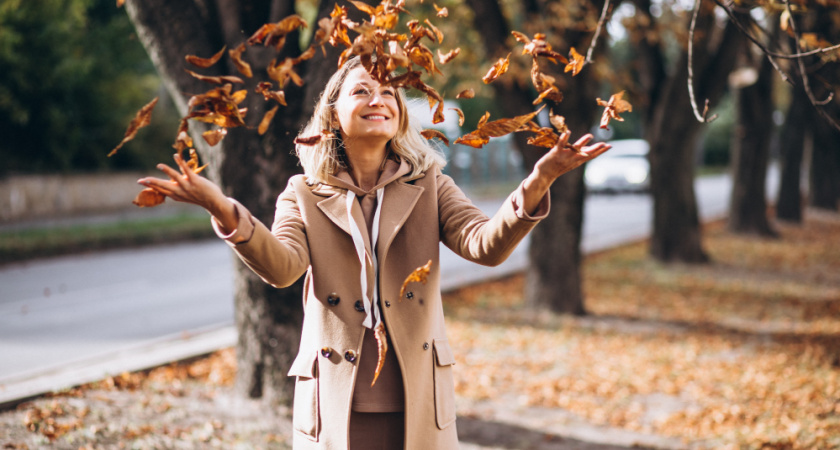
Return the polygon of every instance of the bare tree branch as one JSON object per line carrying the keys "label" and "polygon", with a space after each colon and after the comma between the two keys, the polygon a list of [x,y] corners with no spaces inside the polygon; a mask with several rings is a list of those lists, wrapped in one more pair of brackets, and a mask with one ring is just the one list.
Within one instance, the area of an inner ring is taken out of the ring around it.
{"label": "bare tree branch", "polygon": [[697,18],[699,14],[701,0],[695,0],[694,9],[690,26],[688,42],[688,59],[688,74],[687,81],[691,106],[696,119],[702,123],[709,123],[717,118],[717,114],[707,119],[709,107],[709,100],[705,100],[705,106],[702,114],[699,112],[694,91],[693,82],[694,77],[693,70],[693,58],[694,36]]}
{"label": "bare tree branch", "polygon": [[584,65],[593,63],[592,55],[596,46],[602,29],[607,17],[609,10],[610,4],[610,0],[605,0],[605,2],[597,26],[585,58]]}
{"label": "bare tree branch", "polygon": [[[840,124],[826,112],[823,106],[829,103],[834,97],[834,92],[829,93],[828,97],[822,101],[818,101],[810,87],[810,83],[805,66],[804,62],[802,58],[797,58],[797,62],[805,91],[809,99],[815,106],[820,115],[824,118],[835,128],[840,132]],[[790,0],[784,0],[786,9],[790,17],[789,22],[794,35],[796,49],[798,54],[802,53],[801,45],[800,41],[801,37],[791,10]]]}

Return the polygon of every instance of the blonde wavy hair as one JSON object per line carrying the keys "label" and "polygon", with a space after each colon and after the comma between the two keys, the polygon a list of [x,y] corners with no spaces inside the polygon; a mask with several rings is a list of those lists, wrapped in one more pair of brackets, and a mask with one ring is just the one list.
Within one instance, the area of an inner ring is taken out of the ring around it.
{"label": "blonde wavy hair", "polygon": [[[324,130],[333,131],[333,137],[321,140],[317,145],[296,145],[295,152],[301,162],[308,184],[326,183],[329,176],[337,174],[346,165],[341,137],[335,130],[331,130],[335,115],[335,104],[343,84],[351,70],[361,66],[360,58],[356,57],[349,60],[332,75],[316,104],[313,116],[297,137],[306,137],[318,135]],[[403,89],[396,89],[396,97],[400,116],[398,130],[388,144],[391,151],[409,164],[412,169],[410,176],[417,176],[435,166],[442,169],[446,163],[444,155],[432,146],[420,133],[420,129],[409,120],[409,114]]]}

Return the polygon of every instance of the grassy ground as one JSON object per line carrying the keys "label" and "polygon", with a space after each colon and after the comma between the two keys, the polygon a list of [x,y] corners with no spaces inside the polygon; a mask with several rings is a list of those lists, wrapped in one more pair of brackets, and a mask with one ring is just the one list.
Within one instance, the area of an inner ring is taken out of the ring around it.
{"label": "grassy ground", "polygon": [[[519,276],[465,288],[446,295],[449,337],[456,356],[456,387],[459,409],[459,435],[465,449],[619,449],[639,445],[662,448],[801,449],[840,449],[840,216],[809,213],[804,227],[776,224],[782,239],[771,240],[731,235],[719,223],[705,228],[704,243],[714,263],[705,266],[663,265],[647,259],[644,242],[587,257],[584,265],[587,317],[566,317],[531,311],[522,303],[523,277]],[[7,448],[289,448],[290,419],[287,410],[273,410],[232,396],[230,387],[235,368],[230,348],[206,358],[135,374],[127,374],[51,398],[39,399],[0,414],[0,439]]]}

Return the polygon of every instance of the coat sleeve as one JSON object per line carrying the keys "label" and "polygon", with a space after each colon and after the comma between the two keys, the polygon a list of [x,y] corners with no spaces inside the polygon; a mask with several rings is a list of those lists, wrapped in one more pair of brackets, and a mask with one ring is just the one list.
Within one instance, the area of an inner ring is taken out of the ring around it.
{"label": "coat sleeve", "polygon": [[449,176],[437,174],[438,209],[442,242],[455,253],[471,261],[484,265],[494,266],[500,264],[510,255],[517,245],[538,222],[547,216],[550,202],[548,193],[542,198],[536,211],[530,215],[521,208],[523,195],[521,184],[505,201],[493,217],[489,218],[471,202]]}
{"label": "coat sleeve", "polygon": [[270,230],[258,220],[240,203],[232,198],[238,217],[238,228],[229,234],[223,234],[215,220],[212,221],[217,234],[225,240],[243,262],[266,282],[274,287],[281,288],[291,285],[305,272],[309,265],[309,251],[305,228],[294,187],[290,181],[285,190],[277,199],[274,222]]}

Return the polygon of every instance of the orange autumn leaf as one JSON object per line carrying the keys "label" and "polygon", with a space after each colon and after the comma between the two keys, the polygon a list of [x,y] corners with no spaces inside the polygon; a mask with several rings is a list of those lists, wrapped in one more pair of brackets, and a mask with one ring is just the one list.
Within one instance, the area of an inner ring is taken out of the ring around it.
{"label": "orange autumn leaf", "polygon": [[510,53],[506,57],[500,59],[489,69],[487,73],[482,79],[485,84],[488,84],[494,81],[500,76],[507,72],[509,67],[509,63]]}
{"label": "orange autumn leaf", "polygon": [[575,48],[571,46],[570,53],[570,57],[569,61],[565,67],[564,72],[572,72],[572,76],[578,75],[582,69],[584,65],[585,61],[585,57],[577,52]]}
{"label": "orange autumn leaf", "polygon": [[158,101],[158,97],[156,97],[151,101],[140,109],[130,123],[121,142],[107,155],[109,157],[113,156],[124,144],[134,139],[138,130],[143,127],[148,126],[151,122],[151,114]]}
{"label": "orange autumn leaf", "polygon": [[306,21],[300,16],[295,14],[287,17],[276,23],[271,23],[265,24],[252,35],[246,42],[250,45],[254,45],[260,43],[268,47],[270,46],[279,51],[285,43],[286,36],[290,33],[300,28],[304,28],[308,26]]}
{"label": "orange autumn leaf", "polygon": [[266,101],[272,99],[276,101],[283,106],[287,106],[285,98],[285,92],[281,90],[275,91],[271,90],[272,86],[271,82],[261,82],[256,86],[255,92],[263,95]]}
{"label": "orange autumn leaf", "polygon": [[518,130],[530,122],[543,108],[531,113],[511,118],[505,118],[496,120],[491,122],[487,122],[490,113],[486,113],[481,119],[476,130],[456,140],[455,143],[467,145],[475,148],[479,148],[488,142],[490,137],[500,137]]}
{"label": "orange autumn leaf", "polygon": [[234,65],[241,74],[247,78],[251,78],[253,74],[250,64],[246,62],[242,59],[242,55],[246,49],[246,44],[242,43],[236,48],[229,51],[229,55]]}
{"label": "orange autumn leaf", "polygon": [[185,68],[185,71],[195,78],[201,81],[213,84],[218,84],[233,83],[244,84],[244,81],[240,78],[236,76],[205,76],[189,70]]}
{"label": "orange autumn leaf", "polygon": [[457,48],[452,50],[445,54],[444,54],[439,50],[437,51],[439,60],[441,64],[445,64],[449,62],[457,56],[460,52],[461,48]]}
{"label": "orange autumn leaf", "polygon": [[448,17],[449,12],[447,7],[439,7],[435,4],[433,4],[433,6],[436,11],[436,15],[439,17]]}
{"label": "orange autumn leaf", "polygon": [[460,144],[468,146],[475,148],[480,148],[489,142],[489,137],[483,136],[476,133],[470,133],[456,139],[455,142],[456,144]]}
{"label": "orange autumn leaf", "polygon": [[132,202],[132,203],[139,207],[152,207],[157,206],[164,203],[166,196],[150,188],[146,188],[141,191]]}
{"label": "orange autumn leaf", "polygon": [[209,58],[201,58],[197,56],[191,55],[185,56],[186,61],[191,64],[198,67],[203,68],[208,68],[215,64],[222,56],[226,48],[225,45],[221,50]]}
{"label": "orange autumn leaf", "polygon": [[432,129],[424,129],[420,133],[424,138],[428,140],[436,138],[439,139],[445,143],[445,145],[449,146],[450,142],[448,138],[447,138],[445,134],[438,130]]}
{"label": "orange autumn leaf", "polygon": [[380,322],[374,329],[374,334],[377,344],[378,354],[378,358],[371,386],[372,388],[375,384],[377,379],[385,362],[385,358],[388,350],[387,339],[384,322]]}
{"label": "orange autumn leaf", "polygon": [[126,0],[117,0],[116,2],[116,6],[118,7],[122,7],[124,5],[125,1]]}
{"label": "orange autumn leaf", "polygon": [[223,86],[213,89],[202,94],[195,95],[191,97],[188,103],[190,111],[186,118],[193,119],[227,128],[236,127],[245,125],[243,117],[246,111],[245,109],[239,109],[238,104],[241,100],[240,95],[231,95],[232,85],[227,84]]}
{"label": "orange autumn leaf", "polygon": [[620,113],[632,111],[632,105],[622,98],[624,91],[619,92],[619,93],[612,95],[608,101],[604,101],[599,98],[596,100],[599,106],[603,106],[605,108],[600,123],[600,128],[607,129],[609,122],[613,119],[619,121],[625,120],[619,116]]}
{"label": "orange autumn leaf", "polygon": [[460,92],[456,95],[456,99],[471,99],[475,97],[475,93],[473,89],[471,89],[473,88],[467,89]]}
{"label": "orange autumn leaf", "polygon": [[259,125],[258,130],[259,135],[263,135],[267,130],[269,125],[276,113],[279,108],[279,105],[275,105],[273,108],[266,112],[264,116]]}
{"label": "orange autumn leaf", "polygon": [[198,155],[195,149],[192,148],[188,150],[190,156],[186,163],[188,167],[193,173],[198,174],[202,172],[206,167],[206,165],[202,166],[199,166],[199,162]]}
{"label": "orange autumn leaf", "polygon": [[328,130],[323,130],[320,134],[312,136],[304,137],[296,137],[293,142],[297,145],[303,145],[307,146],[316,145],[323,140],[328,139],[334,137],[333,133]]}
{"label": "orange autumn leaf", "polygon": [[520,32],[512,31],[512,34],[516,40],[525,44],[522,54],[530,54],[535,60],[539,57],[545,57],[556,64],[558,59],[565,64],[567,61],[565,57],[552,49],[552,47],[546,40],[546,35],[543,33],[536,33],[533,39],[528,38],[528,36]]}
{"label": "orange autumn leaf", "polygon": [[459,117],[459,126],[463,126],[463,125],[465,121],[465,116],[463,112],[460,108],[455,108],[453,107],[448,109],[455,111],[456,113]]}
{"label": "orange autumn leaf", "polygon": [[178,152],[180,152],[188,148],[193,147],[193,141],[188,132],[189,128],[188,120],[185,118],[181,120],[177,134],[176,140],[173,146]]}
{"label": "orange autumn leaf", "polygon": [[400,300],[404,298],[406,289],[408,285],[413,282],[419,282],[424,284],[427,282],[431,269],[432,264],[432,260],[429,260],[425,265],[417,268],[405,279],[400,289]]}
{"label": "orange autumn leaf", "polygon": [[202,135],[203,139],[211,146],[215,146],[226,136],[227,132],[227,128],[222,128],[218,129],[205,131]]}

